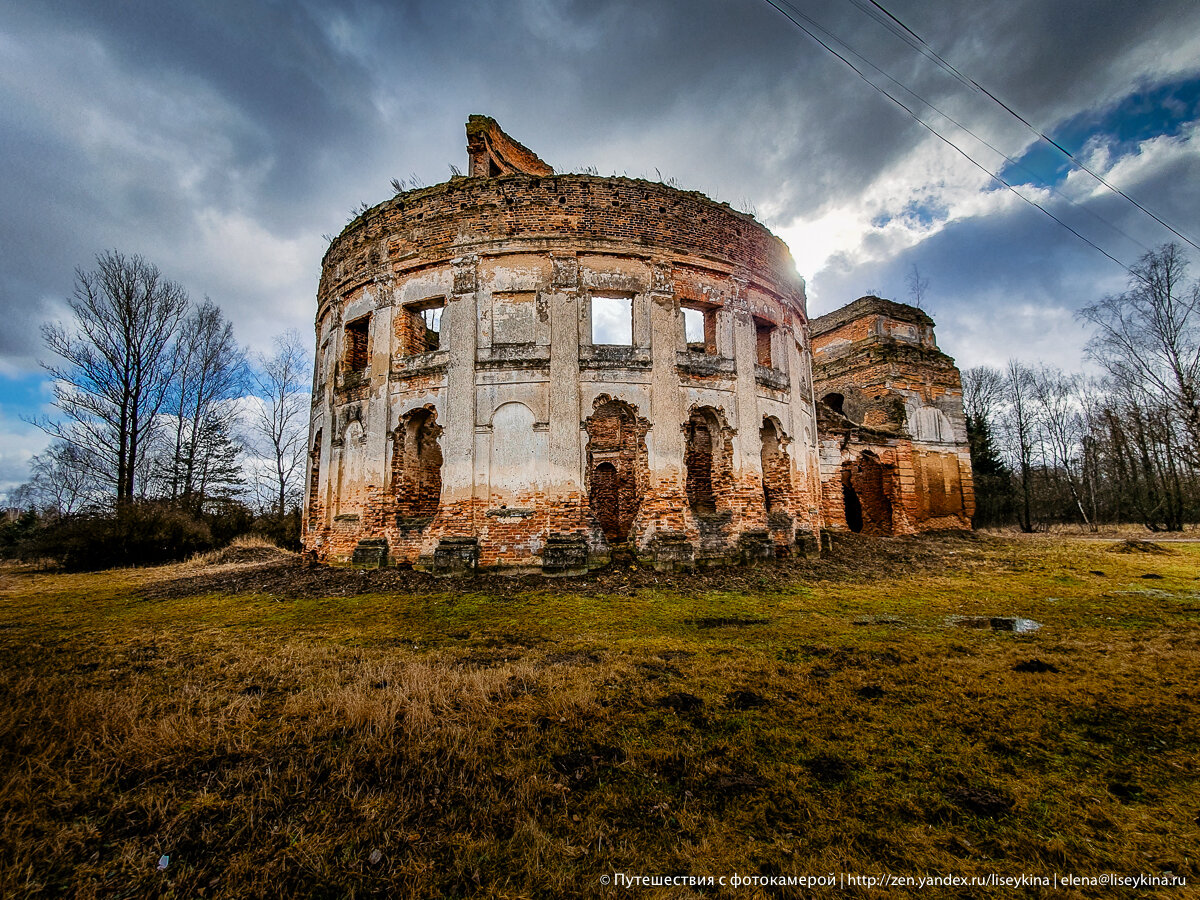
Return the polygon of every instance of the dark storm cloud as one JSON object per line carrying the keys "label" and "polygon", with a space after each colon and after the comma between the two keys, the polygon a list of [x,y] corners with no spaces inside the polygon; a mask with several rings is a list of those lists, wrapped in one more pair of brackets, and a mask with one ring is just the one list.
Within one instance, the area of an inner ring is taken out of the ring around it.
{"label": "dark storm cloud", "polygon": [[[942,334],[1002,356],[1029,345],[1020,328],[999,329],[977,311],[1011,308],[1013,322],[1035,321],[1037,308],[1080,336],[1070,311],[1120,279],[1120,270],[1030,212],[977,194],[988,182],[762,0],[444,2],[93,2],[21,2],[0,7],[0,200],[6,213],[0,221],[0,374],[36,371],[39,321],[60,314],[75,272],[107,247],[143,253],[198,297],[209,293],[232,317],[241,339],[261,348],[283,327],[309,329],[323,238],[342,229],[354,205],[382,201],[393,176],[437,183],[465,164],[463,123],[470,112],[486,113],[557,168],[669,178],[737,205],[756,207],[762,220],[782,234],[828,215],[846,231],[841,268],[799,246],[817,311],[841,304],[867,287],[902,294],[904,272],[914,260],[930,275]],[[1200,56],[1200,6],[1188,0],[1149,3],[1022,0],[992,4],[895,0],[887,6],[942,54],[1049,132],[1065,122],[1100,122],[1138,91],[1195,77]],[[794,0],[792,4],[877,66],[1011,155],[1025,154],[1034,138],[978,93],[967,89],[868,16],[855,0]],[[1127,182],[1195,233],[1200,172],[1159,149]],[[1090,200],[1128,228],[1140,229],[1122,202]],[[908,229],[870,227],[908,214]],[[1166,238],[1142,229],[1136,236],[1151,246]],[[904,101],[932,117],[913,95]]]}

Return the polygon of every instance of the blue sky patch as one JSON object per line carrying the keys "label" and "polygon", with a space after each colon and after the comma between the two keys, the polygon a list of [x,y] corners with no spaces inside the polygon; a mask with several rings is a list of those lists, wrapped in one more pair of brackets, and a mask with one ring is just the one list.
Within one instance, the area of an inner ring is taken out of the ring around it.
{"label": "blue sky patch", "polygon": [[[1200,117],[1200,75],[1151,87],[1130,94],[1113,106],[1078,114],[1047,134],[1078,158],[1088,142],[1099,137],[1109,142],[1115,155],[1122,156],[1131,152],[1142,142],[1157,137],[1178,135],[1186,125]],[[1041,187],[1058,186],[1072,168],[1071,162],[1056,148],[1040,140],[1013,164],[1008,164],[1000,170],[1000,176],[1013,184],[1031,184]]]}
{"label": "blue sky patch", "polygon": [[43,406],[50,401],[50,386],[43,372],[35,372],[16,377],[0,374],[0,411],[11,417],[33,418],[41,415]]}
{"label": "blue sky patch", "polygon": [[875,228],[883,228],[893,222],[898,220],[903,224],[910,227],[916,226],[927,228],[938,222],[945,221],[949,215],[949,210],[944,204],[920,202],[913,199],[897,212],[883,212],[875,216],[871,221],[871,226]]}

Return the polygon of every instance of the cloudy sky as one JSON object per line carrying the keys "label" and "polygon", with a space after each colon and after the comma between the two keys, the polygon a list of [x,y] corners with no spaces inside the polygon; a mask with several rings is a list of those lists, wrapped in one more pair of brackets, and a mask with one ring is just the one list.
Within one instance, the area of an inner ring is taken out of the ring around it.
{"label": "cloudy sky", "polygon": [[310,333],[321,253],[359,203],[386,200],[392,177],[432,185],[465,165],[464,124],[469,113],[486,113],[557,169],[672,180],[754,214],[790,244],[816,316],[870,291],[905,301],[913,265],[928,282],[923,305],[937,318],[939,344],[964,367],[1018,356],[1076,368],[1087,334],[1073,315],[1080,306],[1125,287],[1127,272],[990,177],[997,174],[1125,264],[1175,236],[1078,169],[969,82],[981,85],[1099,174],[1187,236],[1200,243],[1200,4],[1192,0],[880,0],[907,33],[866,0],[776,0],[978,163],[978,168],[762,0],[558,0],[362,2],[67,2],[15,0],[0,6],[0,490],[17,480],[46,439],[21,419],[46,410],[39,324],[62,317],[75,275],[106,248],[144,255],[192,293],[219,302],[253,351],[288,327]]}

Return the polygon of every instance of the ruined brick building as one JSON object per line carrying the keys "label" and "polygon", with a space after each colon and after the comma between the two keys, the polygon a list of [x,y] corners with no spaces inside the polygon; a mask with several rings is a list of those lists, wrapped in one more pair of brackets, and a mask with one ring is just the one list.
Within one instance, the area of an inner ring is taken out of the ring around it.
{"label": "ruined brick building", "polygon": [[[784,556],[828,526],[887,533],[969,522],[969,466],[948,491],[965,504],[951,515],[945,497],[924,506],[907,495],[932,484],[933,458],[963,436],[953,362],[937,353],[926,325],[917,342],[930,361],[954,372],[925,384],[919,364],[904,384],[871,364],[844,366],[868,378],[858,388],[829,376],[845,401],[822,406],[820,435],[804,288],[785,245],[752,218],[697,193],[624,177],[558,174],[486,117],[472,116],[467,126],[469,175],[399,195],[359,215],[331,244],[324,258],[318,297],[316,363],[303,541],[307,552],[319,560],[412,564],[444,573],[483,567],[555,573],[583,572],[621,551],[665,568]],[[933,403],[890,418],[871,410],[908,390]],[[905,423],[934,421],[924,409],[937,407],[950,419],[949,431],[907,431]],[[876,493],[892,505],[890,519],[876,512]],[[843,341],[835,327],[823,350]]]}
{"label": "ruined brick building", "polygon": [[925,530],[970,528],[975,503],[960,377],[953,360],[936,348],[932,319],[918,308],[868,295],[811,322],[815,389],[818,405],[823,525],[880,535],[912,533]]}

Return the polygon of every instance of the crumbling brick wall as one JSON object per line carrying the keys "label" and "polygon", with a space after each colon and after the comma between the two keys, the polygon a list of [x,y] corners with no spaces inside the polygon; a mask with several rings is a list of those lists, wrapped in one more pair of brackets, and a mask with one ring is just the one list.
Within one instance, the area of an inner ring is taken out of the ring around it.
{"label": "crumbling brick wall", "polygon": [[896,494],[893,467],[885,465],[870,451],[865,451],[860,456],[843,464],[842,482],[846,511],[847,526],[850,530],[872,535],[890,535],[894,533],[892,497]]}
{"label": "crumbling brick wall", "polygon": [[689,504],[698,517],[712,516],[728,508],[733,480],[731,468],[731,449],[729,445],[729,428],[721,411],[707,406],[692,409],[687,422],[685,447],[686,493]]}
{"label": "crumbling brick wall", "polygon": [[791,465],[785,451],[784,439],[777,423],[770,419],[764,419],[760,434],[761,449],[760,454],[762,473],[764,497],[767,513],[786,512],[792,507],[792,489]]}
{"label": "crumbling brick wall", "polygon": [[413,523],[423,520],[431,520],[437,511],[441,493],[441,475],[443,457],[438,441],[442,428],[436,424],[436,410],[423,408],[405,414],[393,433],[392,474],[392,488],[396,514],[402,522]]}

